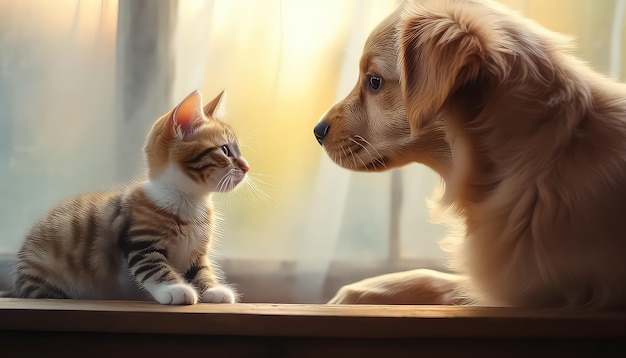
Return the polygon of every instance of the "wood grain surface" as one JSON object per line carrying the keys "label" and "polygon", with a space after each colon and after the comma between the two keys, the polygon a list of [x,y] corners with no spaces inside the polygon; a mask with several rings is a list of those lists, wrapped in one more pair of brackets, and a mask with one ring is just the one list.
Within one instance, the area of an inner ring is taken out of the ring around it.
{"label": "wood grain surface", "polygon": [[233,335],[264,336],[370,337],[389,338],[424,337],[601,337],[626,337],[626,312],[555,310],[536,310],[501,308],[449,306],[298,305],[294,304],[200,304],[188,306],[165,306],[150,302],[4,299],[0,299],[0,330],[39,331],[61,332],[65,331],[138,333]]}
{"label": "wood grain surface", "polygon": [[626,356],[626,312],[604,311],[542,310],[448,306],[350,306],[275,304],[199,304],[191,306],[165,306],[148,302],[0,299],[0,357],[181,357],[185,355],[223,357],[472,357],[583,357]]}

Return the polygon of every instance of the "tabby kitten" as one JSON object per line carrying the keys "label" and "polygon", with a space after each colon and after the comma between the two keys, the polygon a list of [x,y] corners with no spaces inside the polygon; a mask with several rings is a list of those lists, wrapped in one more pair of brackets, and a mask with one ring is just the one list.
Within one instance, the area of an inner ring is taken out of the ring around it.
{"label": "tabby kitten", "polygon": [[200,94],[196,90],[183,100],[179,105],[156,121],[148,135],[144,150],[148,168],[148,181],[131,185],[123,191],[84,194],[63,202],[34,225],[19,253],[14,291],[10,296],[26,298],[128,299],[154,299],[162,304],[193,304],[197,302],[234,303],[238,295],[230,288],[218,281],[215,264],[210,261],[210,244],[214,225],[210,193],[230,191],[242,181],[249,168],[240,151],[236,137],[228,125],[213,116],[222,98],[222,93],[203,108]]}

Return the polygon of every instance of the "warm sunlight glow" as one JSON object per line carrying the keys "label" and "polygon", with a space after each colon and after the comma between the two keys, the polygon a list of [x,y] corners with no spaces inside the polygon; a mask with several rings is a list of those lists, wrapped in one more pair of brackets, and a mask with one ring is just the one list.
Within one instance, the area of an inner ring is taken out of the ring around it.
{"label": "warm sunlight glow", "polygon": [[6,1],[0,2],[0,12],[3,16],[3,22],[10,24],[26,14],[34,13],[41,17],[45,17],[45,21],[41,21],[37,23],[38,28],[31,29],[32,33],[42,34],[47,37],[49,41],[56,42],[71,38],[85,44],[95,41],[108,41],[114,44],[117,22],[118,0],[94,0],[90,1],[70,0],[59,0],[57,1],[42,1],[33,6],[27,2],[17,1]]}
{"label": "warm sunlight glow", "polygon": [[[358,57],[367,35],[374,26],[396,7],[396,1],[365,1],[243,0],[237,1],[215,0],[212,7],[194,0],[179,1],[178,25],[181,31],[176,40],[177,52],[206,58],[205,78],[197,78],[199,72],[182,61],[176,64],[179,83],[197,82],[203,84],[201,90],[205,98],[210,98],[223,88],[227,91],[227,120],[238,130],[245,154],[251,166],[250,177],[255,177],[266,196],[252,200],[243,198],[227,205],[229,224],[240,219],[246,228],[272,226],[276,232],[272,240],[284,239],[273,252],[263,249],[264,241],[247,239],[240,247],[236,255],[278,255],[291,249],[298,242],[287,232],[301,230],[311,223],[302,212],[308,212],[307,201],[301,197],[310,193],[300,193],[303,187],[312,187],[320,158],[326,159],[312,135],[312,128],[324,111],[342,94],[343,86],[338,89],[338,80],[345,69],[355,78],[358,74]],[[204,34],[209,38],[200,48],[194,34]],[[175,96],[183,96],[194,88],[185,87],[175,90]],[[210,18],[198,19],[197,11],[204,9],[203,14],[210,13]],[[252,232],[241,232],[242,240],[256,235]],[[267,224],[279,220],[275,225]]]}

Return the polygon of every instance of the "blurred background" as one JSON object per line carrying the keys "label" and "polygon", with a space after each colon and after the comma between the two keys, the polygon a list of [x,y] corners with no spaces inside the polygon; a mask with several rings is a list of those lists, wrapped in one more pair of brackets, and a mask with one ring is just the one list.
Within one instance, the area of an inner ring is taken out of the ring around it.
{"label": "blurred background", "polygon": [[[443,254],[437,243],[445,234],[445,228],[430,224],[426,200],[440,180],[427,167],[415,165],[385,173],[353,173],[332,164],[315,140],[311,130],[325,110],[348,93],[356,81],[362,46],[371,29],[398,6],[399,0],[171,0],[0,0],[0,257],[0,291],[11,280],[9,267],[32,222],[65,197],[88,191],[112,189],[143,176],[142,145],[150,124],[195,89],[199,89],[207,102],[225,88],[227,92],[226,117],[238,133],[257,191],[248,187],[214,198],[223,220],[217,252],[227,279],[241,291],[244,302],[318,303],[327,301],[341,285],[372,275],[420,267],[444,269]],[[502,0],[506,4],[551,29],[576,37],[580,55],[596,69],[623,82],[626,77],[625,0]]]}

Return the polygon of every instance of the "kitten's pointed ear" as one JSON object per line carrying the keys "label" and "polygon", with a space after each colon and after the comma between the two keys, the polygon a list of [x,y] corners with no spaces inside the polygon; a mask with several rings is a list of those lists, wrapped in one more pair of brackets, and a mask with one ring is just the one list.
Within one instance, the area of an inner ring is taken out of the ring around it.
{"label": "kitten's pointed ear", "polygon": [[202,99],[200,94],[196,89],[184,99],[174,110],[171,117],[173,126],[173,128],[177,134],[181,134],[184,140],[189,140],[192,133],[204,120],[204,116],[202,110]]}
{"label": "kitten's pointed ear", "polygon": [[222,120],[224,119],[225,106],[226,98],[226,93],[223,89],[215,98],[204,106],[203,111],[204,109],[204,114],[208,117],[214,118]]}

